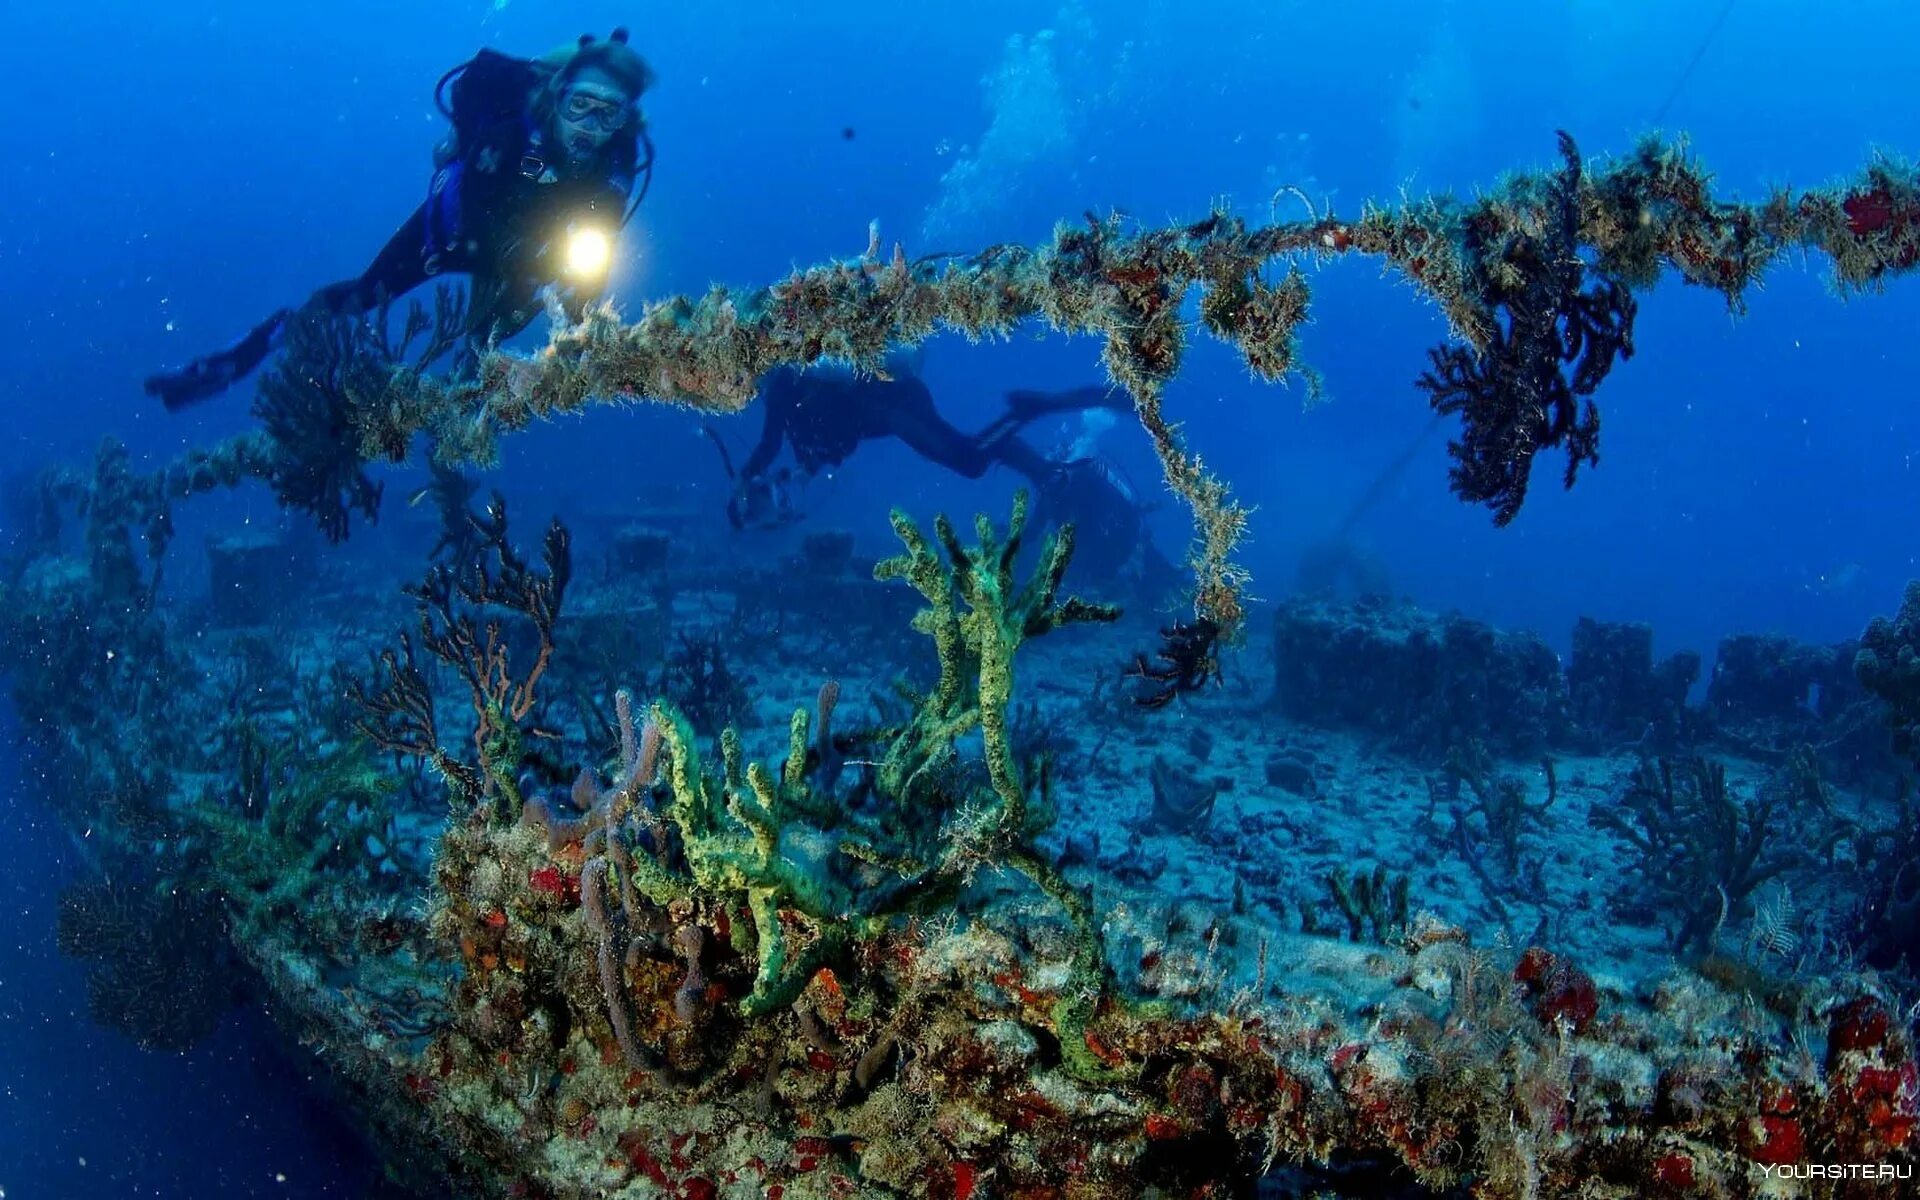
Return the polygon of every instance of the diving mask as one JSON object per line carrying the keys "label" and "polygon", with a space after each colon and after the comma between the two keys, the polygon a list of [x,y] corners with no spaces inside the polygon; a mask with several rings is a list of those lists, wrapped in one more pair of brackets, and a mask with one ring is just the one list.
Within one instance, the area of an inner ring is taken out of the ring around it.
{"label": "diving mask", "polygon": [[614,132],[624,127],[632,117],[635,108],[631,102],[618,102],[580,87],[572,87],[562,94],[559,104],[560,115],[567,121],[609,132]]}

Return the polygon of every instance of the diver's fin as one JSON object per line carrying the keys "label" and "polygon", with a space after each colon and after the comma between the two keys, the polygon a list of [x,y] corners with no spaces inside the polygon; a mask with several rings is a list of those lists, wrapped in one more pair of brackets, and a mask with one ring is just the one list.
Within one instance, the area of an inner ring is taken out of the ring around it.
{"label": "diver's fin", "polygon": [[1124,412],[1132,409],[1132,401],[1126,392],[1099,386],[1087,386],[1061,391],[1018,389],[1005,393],[1006,406],[1003,413],[975,435],[982,450],[992,453],[1029,423],[1053,415],[1094,410]]}
{"label": "diver's fin", "polygon": [[1007,416],[1017,422],[1027,422],[1054,414],[1099,409],[1123,412],[1131,409],[1132,401],[1125,392],[1102,386],[1085,386],[1061,391],[1013,390],[1006,393]]}
{"label": "diver's fin", "polygon": [[259,366],[279,344],[283,329],[293,310],[282,309],[263,321],[230,347],[196,360],[183,368],[150,376],[142,383],[146,394],[159,398],[168,411],[179,411],[217,396]]}
{"label": "diver's fin", "polygon": [[167,411],[179,411],[215,397],[229,388],[238,376],[231,359],[223,354],[196,361],[179,370],[151,375],[143,381],[143,388],[147,395],[159,398]]}

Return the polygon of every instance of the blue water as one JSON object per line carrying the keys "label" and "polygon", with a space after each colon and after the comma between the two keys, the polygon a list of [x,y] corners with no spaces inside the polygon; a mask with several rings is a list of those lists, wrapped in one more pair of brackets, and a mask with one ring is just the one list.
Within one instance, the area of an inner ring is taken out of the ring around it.
{"label": "blue water", "polygon": [[[0,910],[7,930],[0,940],[0,1192],[12,1200],[36,1197],[355,1197],[369,1195],[379,1182],[379,1166],[322,1098],[317,1064],[274,1038],[268,1015],[255,1005],[231,1009],[214,1036],[183,1054],[145,1052],[117,1033],[93,1026],[88,1019],[84,968],[57,952],[54,936],[58,886],[79,869],[83,848],[40,811],[36,789],[59,785],[10,765],[0,784],[0,840],[14,866],[0,881]],[[0,713],[0,738],[14,745],[13,712]]]}
{"label": "blue water", "polygon": [[[1920,15],[1892,0],[1813,6],[1789,0],[1372,4],[1129,0],[1064,4],[979,0],[960,8],[855,2],[631,6],[527,0],[347,0],[315,5],[10,3],[0,14],[0,329],[0,474],[83,457],[109,432],[156,460],[244,427],[243,395],[172,417],[139,394],[141,376],[219,345],[319,283],[353,274],[421,196],[440,123],[429,96],[438,74],[484,45],[525,54],[625,21],[662,78],[646,107],[660,154],[657,180],[624,248],[615,291],[624,300],[774,279],[796,265],[863,249],[870,219],[914,253],[1044,239],[1055,221],[1116,207],[1149,224],[1194,217],[1222,197],[1258,220],[1285,184],[1351,213],[1367,198],[1489,184],[1505,169],[1551,164],[1556,127],[1573,132],[1589,155],[1623,151],[1646,129],[1685,130],[1726,189],[1752,199],[1771,184],[1819,184],[1861,166],[1873,148],[1920,148],[1920,108],[1908,82]],[[1445,493],[1444,437],[1432,435],[1355,535],[1416,601],[1565,639],[1578,614],[1654,623],[1663,653],[1758,628],[1835,641],[1891,607],[1914,566],[1920,289],[1837,302],[1817,265],[1777,271],[1738,321],[1715,295],[1669,283],[1643,298],[1636,355],[1603,388],[1604,459],[1569,495],[1552,486],[1549,461],[1517,526],[1503,531]],[[358,1196],[376,1172],[297,1086],[304,1065],[271,1058],[258,1014],[235,1016],[216,1041],[183,1058],[146,1055],[85,1023],[81,974],[51,949],[52,897],[76,859],[28,803],[0,805],[5,932],[0,949],[0,1196]],[[1256,386],[1223,348],[1201,343],[1170,397],[1197,449],[1258,509],[1247,557],[1262,595],[1283,595],[1300,549],[1331,532],[1370,481],[1428,426],[1414,380],[1443,324],[1413,293],[1357,261],[1321,270],[1304,349],[1332,400],[1308,411],[1302,389]],[[645,484],[687,482],[718,491],[718,462],[681,414],[603,411],[514,441],[503,478],[613,507]],[[1023,337],[1003,346],[931,345],[925,372],[943,408],[964,428],[986,421],[1004,389],[1097,381],[1096,346]],[[809,500],[822,519],[877,535],[884,501],[964,509],[1011,486],[931,478],[897,447],[871,447]],[[1156,475],[1142,437],[1123,423],[1104,448],[1140,480]],[[190,519],[280,521],[269,497],[252,491]],[[1160,533],[1177,550],[1185,526],[1169,504]]]}

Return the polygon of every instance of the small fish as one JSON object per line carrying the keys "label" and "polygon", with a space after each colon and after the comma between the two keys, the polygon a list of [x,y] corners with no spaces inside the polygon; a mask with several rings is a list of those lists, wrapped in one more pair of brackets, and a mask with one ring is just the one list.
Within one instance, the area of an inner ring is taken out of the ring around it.
{"label": "small fish", "polygon": [[1822,574],[1803,585],[1803,590],[1814,595],[1838,595],[1851,591],[1858,581],[1863,569],[1857,562],[1849,562],[1833,570]]}
{"label": "small fish", "polygon": [[434,485],[428,484],[420,487],[408,495],[407,507],[416,507],[432,493]]}

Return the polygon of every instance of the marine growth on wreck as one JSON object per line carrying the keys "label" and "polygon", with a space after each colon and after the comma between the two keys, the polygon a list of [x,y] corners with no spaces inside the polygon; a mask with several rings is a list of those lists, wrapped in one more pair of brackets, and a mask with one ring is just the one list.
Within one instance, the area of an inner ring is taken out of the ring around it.
{"label": "marine growth on wreck", "polygon": [[[231,958],[291,1037],[316,1047],[400,1184],[426,1195],[545,1197],[1061,1197],[1301,1195],[1894,1195],[1911,1176],[1920,1106],[1911,1002],[1920,902],[1920,588],[1846,646],[1730,636],[1700,703],[1698,658],[1655,660],[1647,627],[1583,620],[1564,663],[1540,638],[1382,598],[1284,597],[1254,624],[1237,549],[1250,517],[1184,436],[1164,392],[1196,335],[1227,341],[1259,380],[1311,375],[1297,345],[1314,261],[1363,255],[1440,306],[1452,336],[1405,372],[1449,432],[1452,494],[1504,525],[1520,516],[1539,467],[1574,489],[1599,457],[1607,378],[1633,353],[1638,295],[1664,279],[1714,290],[1738,313],[1783,258],[1818,255],[1845,293],[1903,287],[1920,254],[1920,177],[1886,158],[1831,186],[1738,201],[1671,140],[1591,160],[1564,134],[1552,159],[1465,200],[1439,195],[1270,222],[1219,209],[1158,228],[1100,215],[1063,222],[1048,243],[921,258],[875,231],[865,252],[754,287],[592,309],[527,358],[496,349],[464,377],[443,362],[460,302],[299,324],[255,400],[252,431],[142,472],[114,442],[34,483],[31,528],[0,569],[2,664],[62,822],[88,828],[99,871],[65,895],[60,942],[88,968],[93,1017],[154,1048],[191,1044],[234,999]],[[575,530],[476,476],[521,429],[598,404],[665,403],[712,414],[749,407],[766,371],[836,359],[866,371],[936,332],[1089,334],[1194,525],[1185,608],[1132,614],[1072,594],[1073,527],[1040,528],[1022,494],[1006,511],[890,521],[896,551],[869,564],[829,538],[793,558],[742,565],[645,512],[617,530]],[[187,600],[167,587],[174,514],[203,495],[256,481],[324,536],[312,543],[231,536],[207,547],[212,594]],[[383,507],[383,465],[432,458],[436,544],[405,569],[326,569]],[[1387,796],[1416,797],[1411,829],[1379,828]],[[1807,1164],[1854,1165],[1866,1174],[1806,1177]]]}

